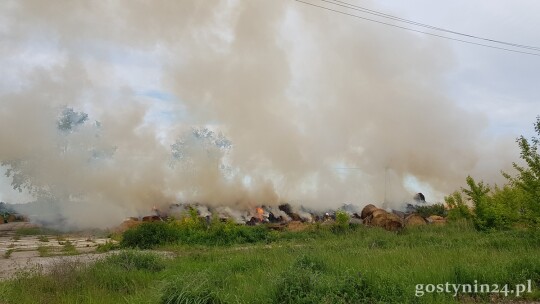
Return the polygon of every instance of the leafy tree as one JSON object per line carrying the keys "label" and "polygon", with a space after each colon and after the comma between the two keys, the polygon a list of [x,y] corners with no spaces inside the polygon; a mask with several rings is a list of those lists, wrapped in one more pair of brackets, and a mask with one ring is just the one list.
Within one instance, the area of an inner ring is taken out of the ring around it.
{"label": "leafy tree", "polygon": [[502,188],[495,186],[492,192],[490,197],[491,203],[495,208],[499,208],[498,212],[502,212],[504,214],[505,220],[511,223],[515,223],[522,220],[526,219],[528,216],[527,212],[524,206],[525,193],[519,188],[515,187],[511,185],[506,185]]}
{"label": "leafy tree", "polygon": [[171,167],[181,166],[185,170],[189,170],[195,172],[202,166],[208,168],[212,166],[225,173],[227,173],[233,169],[225,165],[222,161],[224,157],[232,147],[232,142],[221,133],[216,133],[206,128],[193,128],[188,132],[179,138],[175,143],[171,145],[171,159],[170,163]]}
{"label": "leafy tree", "polygon": [[221,133],[216,133],[206,128],[192,128],[191,131],[180,138],[173,144],[171,146],[173,160],[178,161],[189,161],[191,157],[195,154],[203,153],[210,156],[228,151],[232,146],[232,142]]}
{"label": "leafy tree", "polygon": [[523,217],[523,213],[520,207],[521,203],[521,191],[514,187],[508,185],[502,188],[496,186],[492,189],[487,185],[482,182],[476,182],[472,177],[468,176],[466,180],[469,189],[462,188],[462,192],[466,194],[473,203],[474,207],[474,213],[473,220],[476,228],[480,230],[499,229],[509,229]]}
{"label": "leafy tree", "polygon": [[490,188],[481,181],[478,184],[471,176],[467,176],[466,181],[469,188],[470,189],[462,188],[462,192],[466,194],[473,203],[475,214],[475,223],[478,228],[485,228],[486,222],[486,218],[489,212],[488,209],[489,209],[488,194],[490,192]]}
{"label": "leafy tree", "polygon": [[[34,179],[31,172],[35,166],[36,158],[29,158],[27,159],[0,159],[0,165],[6,168],[5,175],[11,179],[11,186],[20,192],[27,189],[33,196],[43,198],[52,198],[51,189],[54,185],[45,184]],[[56,122],[57,128],[61,135],[58,139],[57,145],[59,155],[68,153],[69,140],[68,139],[69,134],[73,134],[88,121],[88,114],[81,112],[76,112],[73,108],[65,107],[60,114]],[[91,152],[95,154],[96,150]],[[96,126],[99,124],[96,121]]]}
{"label": "leafy tree", "polygon": [[62,112],[57,122],[58,129],[62,131],[68,132],[72,132],[75,127],[84,123],[88,120],[88,114],[81,112],[76,112],[71,108],[65,108]]}
{"label": "leafy tree", "polygon": [[445,197],[445,201],[448,207],[448,216],[447,218],[451,221],[459,220],[461,219],[470,220],[474,217],[470,209],[464,201],[462,194],[458,191],[456,191],[449,196]]}
{"label": "leafy tree", "polygon": [[[473,204],[472,211],[466,205],[460,192],[456,192],[445,198],[449,211],[449,219],[469,218],[473,220],[476,228],[481,230],[510,228],[518,224],[536,225],[540,224],[540,156],[539,151],[540,139],[534,136],[529,140],[521,136],[516,140],[521,151],[520,158],[524,160],[525,166],[513,162],[513,166],[517,171],[516,177],[504,172],[503,175],[511,182],[503,187],[494,186],[493,188],[481,181],[477,182],[470,176],[466,177],[467,188],[461,188],[462,192]],[[540,116],[538,116],[533,128],[540,137]]]}
{"label": "leafy tree", "polygon": [[[533,136],[529,142],[524,136],[520,136],[516,140],[521,151],[520,154],[520,158],[524,160],[527,166],[523,166],[513,163],[513,167],[519,172],[515,177],[503,172],[503,175],[508,178],[512,185],[522,190],[524,195],[523,194],[524,207],[530,220],[537,223],[540,222],[540,156],[539,152],[540,142],[540,138]],[[540,137],[540,116],[538,116],[534,126],[536,132]]]}

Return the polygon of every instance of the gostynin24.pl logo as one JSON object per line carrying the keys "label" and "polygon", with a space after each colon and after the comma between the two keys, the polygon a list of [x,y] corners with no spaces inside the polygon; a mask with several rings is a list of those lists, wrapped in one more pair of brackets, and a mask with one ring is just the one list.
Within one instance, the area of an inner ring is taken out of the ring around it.
{"label": "gostynin24.pl logo", "polygon": [[526,283],[513,285],[507,284],[497,284],[479,283],[476,279],[473,284],[457,284],[448,282],[436,284],[416,284],[415,289],[415,294],[417,297],[421,297],[428,293],[452,293],[455,298],[459,294],[480,294],[485,293],[500,294],[506,296],[504,297],[511,296],[519,297],[526,293],[532,293],[532,284],[531,280],[527,280]]}

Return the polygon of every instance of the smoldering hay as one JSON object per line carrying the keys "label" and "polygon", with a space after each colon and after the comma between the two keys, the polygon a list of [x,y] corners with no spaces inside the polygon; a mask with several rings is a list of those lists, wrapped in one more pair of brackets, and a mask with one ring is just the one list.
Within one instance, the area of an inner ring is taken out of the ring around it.
{"label": "smoldering hay", "polygon": [[[36,218],[44,217],[67,227],[105,227],[119,223],[124,217],[148,213],[151,208],[181,201],[242,208],[291,202],[314,208],[336,207],[347,201],[360,205],[384,200],[398,204],[412,195],[402,182],[409,175],[445,194],[459,187],[468,173],[490,181],[499,176],[499,170],[511,163],[513,138],[500,140],[485,136],[485,116],[458,107],[446,92],[445,75],[452,67],[452,51],[446,42],[379,27],[286,0],[195,1],[117,1],[113,2],[3,1],[0,15],[1,55],[10,66],[2,73],[0,120],[0,158],[15,186],[30,191],[43,208],[33,213]],[[76,114],[88,113],[88,118],[66,130],[59,129],[59,121],[70,108]],[[359,170],[337,170],[336,167],[353,167]]]}

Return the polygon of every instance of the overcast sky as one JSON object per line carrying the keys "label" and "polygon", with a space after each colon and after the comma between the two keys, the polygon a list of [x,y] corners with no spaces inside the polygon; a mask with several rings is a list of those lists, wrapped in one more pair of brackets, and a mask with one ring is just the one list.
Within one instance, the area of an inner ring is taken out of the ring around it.
{"label": "overcast sky", "polygon": [[[482,111],[489,115],[491,131],[496,132],[533,135],[532,124],[540,113],[540,57],[507,52],[450,41],[447,44],[452,48],[454,56],[453,63],[447,78],[448,91],[458,103],[472,111]],[[398,1],[382,0],[377,2],[378,8],[407,19],[476,36],[518,44],[540,47],[540,35],[537,29],[540,28],[540,2],[532,0],[510,1],[469,1],[465,0],[445,1],[414,0],[408,1]],[[360,5],[363,1],[354,1]]]}
{"label": "overcast sky", "polygon": [[[12,24],[33,24],[32,14],[25,15],[29,20],[14,20],[13,7],[17,7],[17,1],[4,1],[0,6],[0,98],[10,93],[21,91],[37,69],[44,69],[63,64],[68,52],[92,67],[88,72],[95,88],[99,88],[102,96],[114,96],[125,88],[129,88],[148,105],[149,111],[145,118],[148,123],[157,124],[158,137],[174,126],[176,121],[189,121],[190,117],[182,106],[171,103],[182,99],[167,89],[163,82],[163,69],[171,55],[166,47],[137,48],[96,39],[82,40],[76,45],[63,41],[63,37],[44,28],[34,28],[23,32],[25,36],[13,35]],[[369,28],[372,33],[380,33],[382,39],[396,39],[383,44],[394,49],[385,51],[400,57],[400,43],[415,43],[411,36],[418,40],[418,44],[434,40],[433,57],[440,57],[436,61],[445,66],[440,93],[468,112],[482,115],[488,122],[487,132],[494,136],[513,139],[520,134],[533,135],[532,125],[540,111],[540,57],[495,50],[427,36],[365,21],[331,12],[323,12],[323,18],[339,19],[353,31]],[[446,1],[413,0],[403,1],[387,0],[371,1],[347,0],[347,2],[430,25],[487,38],[540,47],[540,17],[540,2],[532,0],[512,1],[487,0],[479,1],[462,0]],[[19,201],[27,199],[10,190],[9,179],[1,177],[0,182],[0,200]],[[290,7],[300,13],[319,9],[290,0]],[[91,112],[95,110],[90,102],[82,110]],[[331,5],[315,0],[306,1],[329,7]],[[225,30],[219,35],[226,36],[230,34]],[[410,37],[401,40],[400,36]],[[229,0],[233,4],[239,1]],[[11,132],[5,129],[0,132]]]}

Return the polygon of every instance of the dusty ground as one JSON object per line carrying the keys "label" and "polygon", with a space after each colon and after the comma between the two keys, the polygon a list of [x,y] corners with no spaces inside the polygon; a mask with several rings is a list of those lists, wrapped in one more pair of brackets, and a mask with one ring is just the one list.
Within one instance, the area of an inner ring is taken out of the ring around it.
{"label": "dusty ground", "polygon": [[71,261],[79,261],[85,263],[94,261],[104,255],[95,253],[98,244],[104,244],[111,240],[107,238],[97,238],[91,235],[21,235],[17,233],[17,229],[33,227],[30,223],[20,222],[0,224],[0,280],[12,277],[16,272],[33,268],[41,268],[45,270],[64,260]]}

